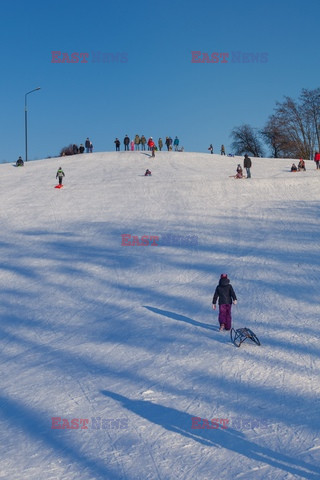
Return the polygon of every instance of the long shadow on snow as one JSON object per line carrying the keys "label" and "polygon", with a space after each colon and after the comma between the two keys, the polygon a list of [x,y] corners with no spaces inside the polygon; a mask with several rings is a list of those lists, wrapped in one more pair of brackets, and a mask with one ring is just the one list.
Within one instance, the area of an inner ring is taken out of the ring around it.
{"label": "long shadow on snow", "polygon": [[192,430],[192,416],[184,412],[147,401],[130,399],[116,393],[106,390],[100,392],[107,397],[119,402],[123,407],[151,423],[159,426],[174,434],[181,435],[187,439],[200,443],[206,447],[223,448],[244,456],[251,460],[276,468],[293,475],[298,475],[302,478],[310,480],[319,480],[317,467],[295,458],[256,444],[244,438],[243,434],[231,428],[210,430]]}
{"label": "long shadow on snow", "polygon": [[149,306],[144,306],[144,307],[152,312],[175,320],[184,322],[192,325],[195,326],[207,329],[216,331],[219,329],[209,324],[202,323],[185,316],[172,312]]}
{"label": "long shadow on snow", "polygon": [[85,451],[85,449],[80,450],[70,442],[70,436],[64,435],[68,432],[64,430],[51,430],[51,417],[45,418],[41,415],[28,407],[23,403],[13,399],[2,396],[0,398],[0,414],[5,422],[9,424],[10,429],[17,429],[22,432],[27,436],[39,441],[46,447],[50,449],[61,459],[65,462],[65,470],[68,471],[70,464],[75,466],[79,473],[79,479],[83,470],[88,470],[92,476],[92,478],[104,480],[108,479],[117,480],[123,479],[123,476],[118,474],[115,468],[107,465],[100,459],[91,458]]}

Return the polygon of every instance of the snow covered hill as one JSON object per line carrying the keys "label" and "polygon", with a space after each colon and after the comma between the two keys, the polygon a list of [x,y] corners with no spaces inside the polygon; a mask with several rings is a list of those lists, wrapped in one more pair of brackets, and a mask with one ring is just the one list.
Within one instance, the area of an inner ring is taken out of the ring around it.
{"label": "snow covered hill", "polygon": [[[145,152],[95,153],[31,162],[19,169],[12,165],[0,165],[1,189],[1,229],[0,238],[1,268],[1,327],[0,346],[1,385],[0,478],[11,480],[150,480],[249,480],[320,479],[320,424],[319,223],[320,173],[312,162],[307,162],[307,172],[290,173],[291,161],[253,158],[252,179],[238,180],[229,177],[243,159],[196,153],[158,152],[154,160]],[[233,327],[250,327],[261,340],[261,347],[247,341],[238,349],[230,341],[229,332],[218,332],[217,312],[211,309],[212,296],[219,277],[226,271],[238,297],[238,305],[233,307]],[[55,189],[55,175],[59,165],[65,170],[64,189]],[[147,167],[153,172],[151,177],[143,176]]]}

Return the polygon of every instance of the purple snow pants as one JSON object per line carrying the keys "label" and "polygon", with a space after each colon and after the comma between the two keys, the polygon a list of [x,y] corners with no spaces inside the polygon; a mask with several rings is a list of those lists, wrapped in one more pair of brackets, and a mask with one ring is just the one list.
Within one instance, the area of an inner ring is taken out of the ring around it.
{"label": "purple snow pants", "polygon": [[226,330],[230,330],[231,328],[231,304],[221,304],[223,305],[219,305],[219,321],[220,325],[224,324]]}

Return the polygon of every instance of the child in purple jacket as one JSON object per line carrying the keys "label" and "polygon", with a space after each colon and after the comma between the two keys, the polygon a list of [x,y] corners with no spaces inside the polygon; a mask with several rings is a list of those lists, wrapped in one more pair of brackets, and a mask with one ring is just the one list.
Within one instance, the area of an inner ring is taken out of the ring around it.
{"label": "child in purple jacket", "polygon": [[216,308],[216,303],[219,298],[219,316],[220,330],[230,330],[232,318],[231,317],[231,309],[232,303],[235,304],[237,303],[237,298],[233,288],[226,274],[221,274],[220,280],[218,285],[215,291],[212,302],[214,311]]}

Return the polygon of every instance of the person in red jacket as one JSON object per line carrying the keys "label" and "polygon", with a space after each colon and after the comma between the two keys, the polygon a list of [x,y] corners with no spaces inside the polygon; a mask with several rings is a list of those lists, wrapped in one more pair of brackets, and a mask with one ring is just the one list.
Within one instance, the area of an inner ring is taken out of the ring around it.
{"label": "person in red jacket", "polygon": [[316,152],[315,155],[314,160],[316,164],[316,169],[320,169],[320,153],[318,152]]}
{"label": "person in red jacket", "polygon": [[151,150],[152,152],[152,157],[155,157],[155,144],[151,136],[148,141],[148,146],[150,151]]}

